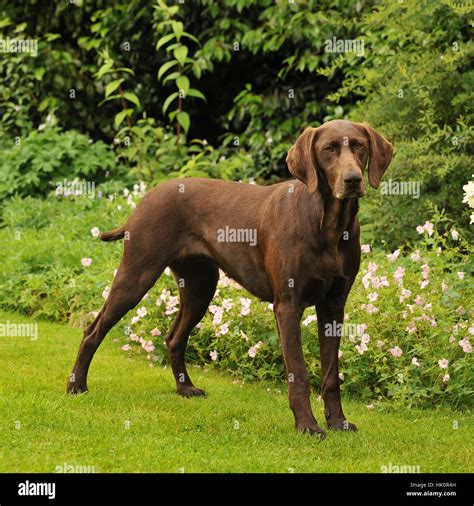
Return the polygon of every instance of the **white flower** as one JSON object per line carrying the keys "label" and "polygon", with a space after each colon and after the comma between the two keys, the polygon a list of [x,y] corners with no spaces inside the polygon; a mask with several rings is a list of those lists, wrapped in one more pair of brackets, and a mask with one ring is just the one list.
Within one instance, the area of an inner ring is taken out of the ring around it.
{"label": "white flower", "polygon": [[393,253],[386,255],[389,261],[389,262],[393,262],[398,258],[400,254],[400,250],[398,249],[393,252]]}
{"label": "white flower", "polygon": [[94,237],[98,237],[100,235],[100,231],[98,227],[93,227],[91,230],[91,235]]}
{"label": "white flower", "polygon": [[395,346],[395,347],[390,349],[389,351],[392,355],[392,356],[396,357],[400,357],[401,356],[403,352],[401,348],[399,346]]}
{"label": "white flower", "polygon": [[444,358],[438,361],[439,368],[440,367],[442,369],[446,369],[448,366],[449,365],[449,361],[446,359]]}
{"label": "white flower", "polygon": [[416,366],[418,367],[420,365],[417,358],[415,357],[413,357],[411,363]]}
{"label": "white flower", "polygon": [[216,350],[214,350],[210,352],[210,356],[212,361],[217,361],[218,357],[218,354]]}
{"label": "white flower", "polygon": [[457,230],[453,229],[451,231],[451,236],[453,240],[457,241],[459,238],[459,234]]}
{"label": "white flower", "polygon": [[263,346],[263,342],[261,341],[258,342],[258,343],[251,347],[248,351],[248,353],[249,357],[254,358],[259,349]]}

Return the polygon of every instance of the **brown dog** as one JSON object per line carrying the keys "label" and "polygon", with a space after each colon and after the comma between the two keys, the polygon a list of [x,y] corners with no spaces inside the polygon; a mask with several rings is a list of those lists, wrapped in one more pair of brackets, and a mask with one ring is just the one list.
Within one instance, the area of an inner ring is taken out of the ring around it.
{"label": "brown dog", "polygon": [[189,334],[204,315],[216,289],[219,267],[254,295],[273,304],[287,373],[290,406],[294,414],[297,430],[325,436],[310,408],[310,388],[301,345],[300,321],[304,308],[316,305],[322,370],[322,394],[328,428],[356,431],[356,426],[347,422],[341,406],[338,370],[340,331],[328,332],[328,328],[341,328],[346,300],[359,268],[360,258],[358,199],[364,192],[362,177],[368,160],[368,181],[376,189],[391,160],[393,146],[369,125],[335,119],[317,128],[307,128],[288,152],[287,162],[290,172],[298,179],[265,187],[217,180],[192,178],[164,182],[147,193],[123,227],[103,234],[101,239],[108,241],[126,237],[124,255],[107,300],[95,320],[86,330],[67,388],[68,392],[81,393],[87,390],[87,373],[94,354],[107,332],[131,309],[136,306],[168,265],[180,283],[180,308],[166,338],[178,392],[184,396],[203,395],[203,391],[194,386],[186,370],[184,358]]}

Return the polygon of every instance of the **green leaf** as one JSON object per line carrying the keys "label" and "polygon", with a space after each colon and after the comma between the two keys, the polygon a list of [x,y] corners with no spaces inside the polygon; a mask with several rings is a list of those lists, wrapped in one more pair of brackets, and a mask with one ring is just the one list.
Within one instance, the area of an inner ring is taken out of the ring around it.
{"label": "green leaf", "polygon": [[182,75],[181,74],[180,72],[172,72],[172,73],[165,77],[162,82],[165,83],[170,80],[175,80]]}
{"label": "green leaf", "polygon": [[187,112],[182,111],[178,113],[176,117],[178,122],[183,128],[186,133],[188,132],[190,124],[190,120],[189,116]]}
{"label": "green leaf", "polygon": [[183,32],[182,36],[185,37],[186,37],[192,40],[198,44],[201,45],[198,39],[194,36],[193,35],[186,32]]}
{"label": "green leaf", "polygon": [[134,93],[130,92],[125,92],[123,95],[124,98],[130,102],[134,103],[138,107],[140,107],[140,101],[139,99]]}
{"label": "green leaf", "polygon": [[110,96],[112,93],[118,89],[120,85],[124,80],[123,78],[111,82],[106,85],[105,92],[105,96],[106,98]]}
{"label": "green leaf", "polygon": [[182,45],[175,48],[174,52],[174,56],[181,66],[184,66],[188,52],[188,48]]}
{"label": "green leaf", "polygon": [[163,114],[167,113],[166,112],[166,111],[174,99],[178,97],[179,93],[177,92],[175,92],[168,96],[163,105]]}
{"label": "green leaf", "polygon": [[161,37],[157,43],[156,47],[156,51],[157,50],[161,49],[159,48],[166,44],[170,41],[175,37],[175,34],[173,33],[171,34],[166,35],[162,37]]}
{"label": "green leaf", "polygon": [[178,63],[177,60],[172,60],[170,61],[165,63],[159,68],[157,76],[158,80],[161,80],[161,77],[171,68]]}
{"label": "green leaf", "polygon": [[176,36],[177,40],[179,41],[183,33],[184,29],[183,23],[179,21],[173,21],[172,26],[173,31]]}
{"label": "green leaf", "polygon": [[180,77],[176,79],[176,84],[178,88],[178,89],[183,91],[185,96],[187,95],[190,85],[190,83],[188,77],[181,75]]}
{"label": "green leaf", "polygon": [[120,125],[124,120],[127,115],[127,110],[123,110],[116,115],[114,121],[115,128],[118,129]]}
{"label": "green leaf", "polygon": [[45,73],[46,69],[43,67],[38,67],[40,68],[36,68],[34,72],[34,76],[37,80],[41,81]]}
{"label": "green leaf", "polygon": [[206,98],[203,93],[196,89],[191,88],[191,89],[188,90],[187,95],[188,96],[199,98],[200,98],[205,101],[206,101]]}

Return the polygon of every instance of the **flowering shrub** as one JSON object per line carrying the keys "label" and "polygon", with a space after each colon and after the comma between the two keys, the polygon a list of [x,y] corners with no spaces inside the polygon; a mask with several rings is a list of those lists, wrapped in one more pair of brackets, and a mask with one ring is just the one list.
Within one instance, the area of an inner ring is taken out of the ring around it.
{"label": "flowering shrub", "polygon": [[[352,290],[346,307],[340,356],[340,374],[343,392],[362,398],[371,406],[389,401],[406,406],[431,406],[444,402],[456,407],[472,406],[474,370],[472,356],[473,324],[469,306],[472,268],[468,254],[469,246],[460,233],[451,227],[444,216],[437,213],[433,219],[417,226],[419,242],[389,251],[381,244],[363,245],[361,269]],[[120,242],[105,245],[98,239],[99,233],[123,223],[145,188],[137,186],[131,191],[127,190],[93,199],[73,195],[66,197],[51,196],[47,199],[12,200],[4,209],[0,261],[4,268],[0,277],[0,306],[44,318],[70,322],[83,326],[92,319],[107,296],[124,247]],[[260,379],[279,381],[284,380],[284,368],[275,321],[271,305],[257,300],[221,272],[217,291],[208,312],[190,337],[187,353],[188,362],[226,370],[243,380]],[[179,309],[179,293],[170,272],[166,270],[156,285],[110,334],[125,354],[141,355],[152,366],[167,364],[168,358],[164,338]],[[302,319],[302,338],[311,383],[319,393],[321,379],[315,308],[308,308]],[[450,230],[442,235],[437,230]]]}

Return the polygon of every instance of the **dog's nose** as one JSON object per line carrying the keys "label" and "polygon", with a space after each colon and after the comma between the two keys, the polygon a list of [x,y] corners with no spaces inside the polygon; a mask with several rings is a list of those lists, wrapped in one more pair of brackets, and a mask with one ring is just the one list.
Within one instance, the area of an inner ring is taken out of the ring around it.
{"label": "dog's nose", "polygon": [[355,173],[350,173],[345,176],[344,181],[345,185],[349,187],[354,187],[360,185],[362,178],[360,174],[353,172]]}

